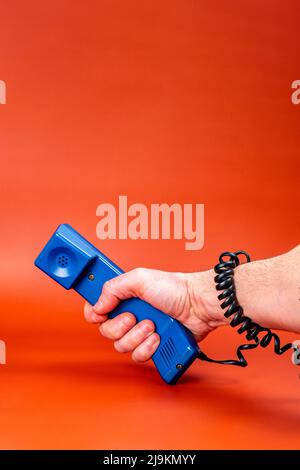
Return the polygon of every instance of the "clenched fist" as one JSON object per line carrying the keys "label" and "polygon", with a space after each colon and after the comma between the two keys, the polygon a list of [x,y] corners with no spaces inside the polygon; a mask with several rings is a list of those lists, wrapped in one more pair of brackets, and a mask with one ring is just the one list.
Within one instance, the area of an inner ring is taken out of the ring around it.
{"label": "clenched fist", "polygon": [[160,339],[155,330],[155,326],[151,320],[144,320],[138,323],[133,315],[129,312],[121,314],[113,319],[108,319],[108,315],[118,304],[122,300],[134,297],[138,297],[184,324],[195,336],[196,340],[200,341],[213,329],[225,322],[217,309],[215,315],[209,314],[209,284],[213,288],[213,276],[212,272],[189,274],[165,272],[151,269],[138,268],[121,275],[105,283],[99,301],[93,306],[85,304],[85,318],[92,323],[98,323],[102,335],[113,340],[116,350],[120,352],[131,352],[134,360],[138,362],[143,362],[151,358],[159,344]]}

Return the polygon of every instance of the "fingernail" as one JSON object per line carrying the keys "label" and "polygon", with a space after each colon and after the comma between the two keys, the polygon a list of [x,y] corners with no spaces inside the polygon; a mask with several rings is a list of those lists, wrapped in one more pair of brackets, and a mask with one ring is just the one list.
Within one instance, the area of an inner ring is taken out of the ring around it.
{"label": "fingernail", "polygon": [[126,326],[128,326],[132,324],[132,318],[126,315],[126,316],[123,317],[123,321]]}
{"label": "fingernail", "polygon": [[152,345],[155,346],[159,344],[160,342],[160,338],[156,336],[154,336],[152,340]]}
{"label": "fingernail", "polygon": [[142,325],[141,326],[142,332],[145,333],[149,333],[153,331],[153,330],[152,326],[147,323],[146,323]]}

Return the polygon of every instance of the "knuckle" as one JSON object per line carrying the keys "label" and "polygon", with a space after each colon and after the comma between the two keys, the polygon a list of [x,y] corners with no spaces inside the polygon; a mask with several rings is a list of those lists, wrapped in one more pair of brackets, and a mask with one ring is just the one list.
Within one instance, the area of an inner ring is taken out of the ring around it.
{"label": "knuckle", "polygon": [[152,353],[152,345],[151,345],[148,343],[147,342],[144,346],[144,347],[142,351],[142,357],[145,361],[146,360],[151,357]]}
{"label": "knuckle", "polygon": [[99,328],[102,335],[110,339],[119,340],[134,326],[135,322],[135,316],[126,313],[115,318],[107,320],[102,323]]}
{"label": "knuckle", "polygon": [[88,314],[85,315],[85,320],[89,323],[97,323],[97,320],[95,318],[94,319],[92,315],[88,313]]}
{"label": "knuckle", "polygon": [[134,350],[131,355],[132,360],[135,362],[140,362],[139,358],[138,353],[137,354]]}
{"label": "knuckle", "polygon": [[133,270],[135,274],[138,278],[143,279],[146,277],[147,273],[147,269],[142,267],[138,267]]}
{"label": "knuckle", "polygon": [[127,331],[126,326],[123,322],[119,321],[115,328],[113,333],[115,338],[120,339],[126,332]]}
{"label": "knuckle", "polygon": [[105,337],[107,336],[107,326],[105,321],[104,323],[103,323],[99,326],[99,330],[101,334]]}
{"label": "knuckle", "polygon": [[140,346],[137,350],[133,352],[132,357],[135,361],[140,362],[144,362],[151,358],[152,353],[152,349],[150,345],[146,342]]}
{"label": "knuckle", "polygon": [[148,353],[147,352],[147,347],[146,349],[143,345],[143,348],[141,348],[137,351],[132,353],[132,359],[136,362],[145,362],[150,358]]}
{"label": "knuckle", "polygon": [[112,329],[116,337],[120,338],[126,334],[134,325],[134,322],[133,317],[130,316],[126,314],[113,320],[111,331]]}
{"label": "knuckle", "polygon": [[125,352],[124,348],[121,342],[119,341],[115,341],[114,343],[114,347],[117,352]]}
{"label": "knuckle", "polygon": [[102,289],[102,292],[107,293],[109,293],[111,291],[112,287],[112,280],[109,280],[105,282]]}
{"label": "knuckle", "polygon": [[113,339],[115,335],[114,333],[114,329],[110,322],[111,321],[106,321],[100,325],[99,328],[101,334],[105,337],[111,339]]}
{"label": "knuckle", "polygon": [[134,347],[129,339],[124,336],[125,337],[121,338],[117,341],[115,341],[114,345],[116,350],[119,352],[129,352],[133,351]]}

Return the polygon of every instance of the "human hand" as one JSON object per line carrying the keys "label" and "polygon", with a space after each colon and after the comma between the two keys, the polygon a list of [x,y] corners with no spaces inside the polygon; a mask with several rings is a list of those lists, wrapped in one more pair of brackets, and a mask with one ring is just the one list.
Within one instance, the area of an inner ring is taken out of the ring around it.
{"label": "human hand", "polygon": [[218,304],[213,279],[213,271],[188,274],[180,273],[173,273],[150,269],[138,268],[105,282],[99,301],[93,306],[86,303],[84,310],[86,320],[91,323],[99,324],[100,333],[107,338],[114,340],[115,349],[120,352],[131,352],[133,360],[137,362],[144,362],[151,358],[158,346],[160,340],[159,336],[155,331],[155,326],[151,320],[144,320],[138,323],[133,315],[129,312],[123,313],[112,319],[108,319],[108,314],[123,300],[133,297],[137,297],[149,303],[154,307],[175,318],[187,327],[194,335],[197,341],[201,340],[210,332],[218,326],[223,325],[226,321]]}

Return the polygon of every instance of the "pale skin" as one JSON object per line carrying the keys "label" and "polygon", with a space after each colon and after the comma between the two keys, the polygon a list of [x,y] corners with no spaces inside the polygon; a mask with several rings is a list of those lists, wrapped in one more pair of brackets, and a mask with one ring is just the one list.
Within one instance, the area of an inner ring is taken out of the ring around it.
{"label": "pale skin", "polygon": [[[225,318],[218,299],[214,281],[215,272],[211,270],[195,273],[175,273],[143,268],[137,268],[106,282],[98,302],[93,306],[85,304],[84,312],[87,322],[98,324],[101,335],[114,341],[115,349],[121,353],[130,352],[134,361],[144,362],[150,359],[159,345],[160,339],[151,320],[144,320],[138,323],[133,315],[129,312],[121,314],[113,319],[108,319],[108,315],[122,300],[135,297],[145,300],[155,307],[177,319],[192,331],[197,341],[200,341],[217,327],[228,325],[229,321]],[[244,309],[244,313],[254,321],[265,327],[290,331],[300,334],[300,245],[289,252],[276,257],[240,265],[235,270],[234,277],[238,300]]]}

